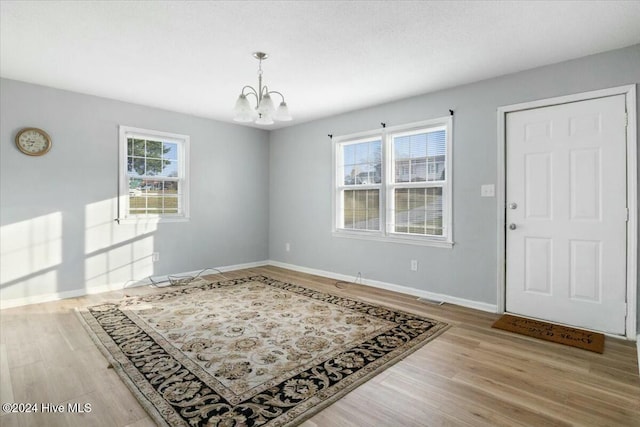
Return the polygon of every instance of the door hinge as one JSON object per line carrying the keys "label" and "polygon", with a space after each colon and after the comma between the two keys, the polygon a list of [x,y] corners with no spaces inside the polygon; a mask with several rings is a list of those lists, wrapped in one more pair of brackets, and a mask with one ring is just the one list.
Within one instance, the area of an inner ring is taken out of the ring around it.
{"label": "door hinge", "polygon": [[628,127],[628,112],[625,112],[625,127]]}
{"label": "door hinge", "polygon": [[626,212],[626,217],[625,221],[628,222],[629,220],[629,215],[630,213],[629,208],[625,208]]}

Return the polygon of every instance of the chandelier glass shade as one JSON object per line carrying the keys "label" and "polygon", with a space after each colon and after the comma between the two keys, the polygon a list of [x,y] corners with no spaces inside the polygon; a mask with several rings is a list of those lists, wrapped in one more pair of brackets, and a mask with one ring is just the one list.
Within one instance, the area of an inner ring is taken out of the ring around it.
{"label": "chandelier glass shade", "polygon": [[[261,65],[263,60],[267,59],[268,55],[262,52],[254,52],[253,56],[259,60],[258,77],[258,85],[257,89],[248,85],[243,87],[234,107],[234,120],[238,122],[254,122],[260,125],[269,125],[274,123],[274,120],[279,121],[288,121],[292,120],[288,107],[282,94],[276,91],[270,91],[267,86],[262,84],[262,70]],[[282,99],[276,110],[271,94],[277,95]],[[255,99],[255,106],[248,100],[252,95]]]}

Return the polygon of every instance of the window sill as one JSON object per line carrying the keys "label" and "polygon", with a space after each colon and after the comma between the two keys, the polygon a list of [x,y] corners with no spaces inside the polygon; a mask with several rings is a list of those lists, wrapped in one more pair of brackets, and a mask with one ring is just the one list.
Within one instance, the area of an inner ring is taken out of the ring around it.
{"label": "window sill", "polygon": [[189,222],[190,218],[188,217],[142,217],[138,218],[131,217],[127,218],[122,218],[116,219],[116,223],[123,225],[151,225],[163,223]]}
{"label": "window sill", "polygon": [[360,232],[345,230],[334,230],[332,233],[333,237],[348,238],[386,242],[423,246],[446,248],[450,249],[454,247],[454,242],[445,239],[416,237],[396,234],[390,234],[386,235],[378,232]]}

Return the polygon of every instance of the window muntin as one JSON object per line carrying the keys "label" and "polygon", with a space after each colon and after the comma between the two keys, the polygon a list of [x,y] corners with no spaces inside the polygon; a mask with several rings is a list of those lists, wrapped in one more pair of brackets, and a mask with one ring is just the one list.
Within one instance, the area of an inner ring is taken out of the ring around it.
{"label": "window muntin", "polygon": [[120,200],[121,211],[120,215],[121,219],[128,219],[155,218],[179,220],[188,218],[188,196],[187,170],[189,137],[187,136],[121,126],[120,134],[123,166]]}
{"label": "window muntin", "polygon": [[334,234],[340,236],[361,237],[386,240],[396,240],[415,243],[448,247],[452,247],[451,212],[451,140],[452,118],[447,117],[354,135],[334,138],[334,164],[336,175],[334,191]]}

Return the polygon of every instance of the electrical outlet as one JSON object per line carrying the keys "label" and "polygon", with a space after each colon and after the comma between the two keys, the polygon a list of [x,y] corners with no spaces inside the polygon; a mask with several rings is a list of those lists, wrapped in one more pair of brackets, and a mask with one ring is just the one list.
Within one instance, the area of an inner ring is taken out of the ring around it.
{"label": "electrical outlet", "polygon": [[158,262],[159,260],[159,252],[153,252],[152,255],[152,262]]}
{"label": "electrical outlet", "polygon": [[288,243],[285,243],[285,250],[286,252],[290,252],[290,243],[286,242]]}
{"label": "electrical outlet", "polygon": [[416,260],[411,260],[410,267],[411,271],[417,271],[418,269],[418,261]]}

